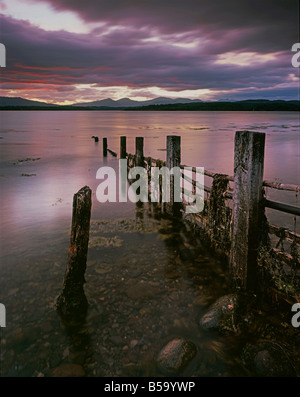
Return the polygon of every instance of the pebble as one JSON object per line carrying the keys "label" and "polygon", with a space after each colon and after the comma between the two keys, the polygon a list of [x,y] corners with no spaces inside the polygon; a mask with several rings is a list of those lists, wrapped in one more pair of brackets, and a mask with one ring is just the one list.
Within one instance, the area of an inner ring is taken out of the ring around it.
{"label": "pebble", "polygon": [[70,353],[69,348],[70,347],[66,347],[64,351],[63,352],[63,357],[62,355],[63,360],[68,357]]}
{"label": "pebble", "polygon": [[111,336],[110,339],[113,344],[117,346],[121,345],[125,342],[123,342],[123,338],[121,336],[115,335],[117,336]]}
{"label": "pebble", "polygon": [[136,347],[138,344],[139,343],[138,340],[131,340],[130,343],[130,348],[132,348],[132,349]]}

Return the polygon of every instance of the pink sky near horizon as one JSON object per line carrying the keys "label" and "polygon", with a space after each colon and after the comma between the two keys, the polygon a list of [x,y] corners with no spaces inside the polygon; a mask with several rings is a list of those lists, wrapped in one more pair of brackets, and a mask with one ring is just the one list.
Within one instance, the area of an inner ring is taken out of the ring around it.
{"label": "pink sky near horizon", "polygon": [[291,47],[298,39],[299,22],[298,15],[299,9],[297,0],[266,0],[262,2],[257,0],[245,1],[230,0],[226,2],[197,0],[172,0],[172,7],[167,0],[139,0],[125,1],[89,0],[85,2],[75,0],[0,0],[1,43],[6,47],[6,68],[1,68],[0,96],[20,97],[52,103],[66,104],[92,101],[106,98],[119,99],[126,97],[136,100],[145,100],[161,96],[173,98],[185,98],[207,100],[278,99],[299,99],[299,68],[294,68],[291,63],[292,54]]}

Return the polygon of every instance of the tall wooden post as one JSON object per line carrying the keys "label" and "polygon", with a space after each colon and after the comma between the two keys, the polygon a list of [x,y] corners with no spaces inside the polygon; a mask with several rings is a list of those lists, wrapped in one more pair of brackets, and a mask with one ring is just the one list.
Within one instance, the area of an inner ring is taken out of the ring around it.
{"label": "tall wooden post", "polygon": [[136,147],[136,165],[139,166],[143,166],[144,160],[144,155],[143,151],[144,143],[144,138],[142,137],[136,137],[135,143]]}
{"label": "tall wooden post", "polygon": [[179,167],[181,162],[181,137],[173,135],[171,136],[167,136],[167,167],[170,172],[176,167],[173,174],[170,175],[170,202],[167,206],[167,212],[171,213],[177,216],[180,214],[180,197],[181,192],[180,183],[181,178],[180,171]]}
{"label": "tall wooden post", "polygon": [[72,225],[68,255],[68,262],[66,268],[62,292],[57,299],[56,306],[58,311],[66,318],[73,316],[80,317],[85,315],[87,307],[87,300],[84,291],[83,286],[85,282],[85,275],[89,238],[89,234],[91,211],[91,190],[87,185],[74,194],[73,203]]}
{"label": "tall wooden post", "polygon": [[260,243],[264,210],[263,203],[263,182],[265,133],[242,131],[237,131],[235,137],[234,178],[233,211],[231,230],[232,236],[230,265],[231,273],[233,278],[234,286],[241,289],[254,289],[257,285],[257,251]]}
{"label": "tall wooden post", "polygon": [[125,159],[127,154],[126,149],[126,136],[121,136],[120,139],[120,157],[121,159]]}
{"label": "tall wooden post", "polygon": [[106,157],[107,157],[107,138],[103,138],[103,156]]}

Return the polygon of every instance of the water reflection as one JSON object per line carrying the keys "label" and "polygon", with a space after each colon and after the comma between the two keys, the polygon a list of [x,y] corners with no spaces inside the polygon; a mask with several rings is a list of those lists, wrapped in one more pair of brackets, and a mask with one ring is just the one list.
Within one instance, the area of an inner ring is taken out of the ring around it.
{"label": "water reflection", "polygon": [[[185,223],[161,213],[159,205],[123,203],[98,203],[94,195],[99,181],[95,179],[97,168],[107,164],[117,170],[118,161],[110,156],[103,159],[101,141],[95,144],[91,136],[108,137],[109,147],[118,153],[120,135],[127,135],[127,152],[134,153],[134,138],[142,133],[145,137],[145,154],[164,160],[166,135],[177,133],[182,136],[182,163],[231,174],[233,165],[233,138],[235,130],[249,128],[258,129],[263,127],[267,134],[265,179],[282,178],[285,183],[297,183],[297,153],[291,150],[297,146],[299,124],[294,114],[261,114],[227,113],[219,116],[215,113],[197,113],[83,112],[70,113],[59,112],[53,118],[53,112],[3,112],[1,123],[0,163],[1,167],[1,260],[0,301],[6,304],[8,328],[1,330],[1,376],[50,376],[61,371],[71,371],[88,376],[136,376],[157,375],[156,357],[161,348],[174,336],[182,335],[194,341],[198,348],[198,355],[184,374],[188,376],[224,376],[246,374],[239,360],[240,348],[247,338],[254,338],[252,333],[247,334],[242,338],[224,338],[212,333],[199,330],[199,317],[215,299],[227,292],[226,266],[211,255]],[[67,256],[71,218],[73,193],[88,184],[94,192],[90,241],[85,291],[90,306],[84,322],[76,326],[64,325],[54,308],[55,299],[60,292]],[[274,224],[279,218],[286,225],[289,218],[276,214]],[[15,165],[18,160],[37,158],[41,160],[21,162]],[[23,178],[22,173],[37,175]],[[266,327],[264,323],[254,336]],[[294,196],[289,199],[293,204]]]}
{"label": "water reflection", "polygon": [[[297,112],[118,112],[75,112],[70,119],[68,112],[2,112],[1,117],[0,167],[2,239],[1,251],[5,250],[18,235],[21,243],[23,233],[34,232],[36,225],[54,223],[63,217],[67,218],[70,214],[70,197],[83,186],[87,184],[95,191],[97,184],[95,176],[99,167],[113,161],[110,157],[102,158],[102,136],[108,137],[109,148],[118,153],[120,136],[127,136],[127,152],[135,153],[134,138],[139,135],[145,135],[145,155],[165,159],[166,136],[174,133],[181,135],[182,147],[182,164],[197,166],[202,166],[207,170],[229,174],[233,174],[233,141],[235,131],[241,129],[261,130],[267,134],[264,178],[289,183],[299,184],[298,159],[298,151],[299,122]],[[268,189],[268,198],[295,205],[297,200],[296,195],[285,195],[283,199],[280,192]],[[293,220],[273,210],[272,223],[278,219],[285,226],[293,225]],[[99,136],[99,144],[90,138],[95,135]],[[108,215],[113,216],[113,208]]]}

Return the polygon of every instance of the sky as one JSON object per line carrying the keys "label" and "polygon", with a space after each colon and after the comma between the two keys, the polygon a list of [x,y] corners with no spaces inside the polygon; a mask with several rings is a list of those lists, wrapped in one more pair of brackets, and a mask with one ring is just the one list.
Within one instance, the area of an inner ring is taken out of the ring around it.
{"label": "sky", "polygon": [[299,0],[80,0],[0,0],[0,42],[6,46],[6,67],[1,69],[0,96],[19,97],[51,103],[66,104],[86,102],[108,98],[117,100],[125,97],[135,100],[145,100],[159,97],[200,99],[206,101],[258,99],[274,99],[292,100],[299,99],[299,69],[292,66],[291,59],[294,54],[291,50],[293,44],[299,42]]}

